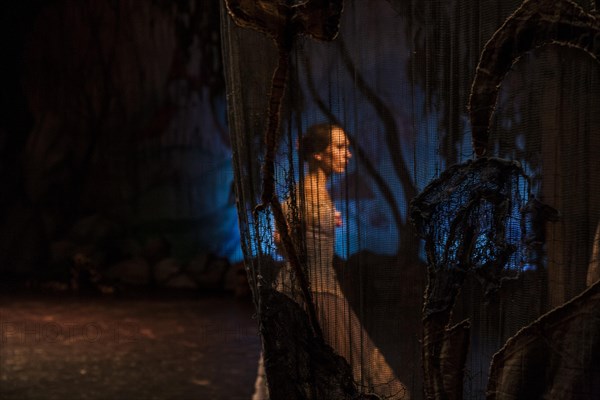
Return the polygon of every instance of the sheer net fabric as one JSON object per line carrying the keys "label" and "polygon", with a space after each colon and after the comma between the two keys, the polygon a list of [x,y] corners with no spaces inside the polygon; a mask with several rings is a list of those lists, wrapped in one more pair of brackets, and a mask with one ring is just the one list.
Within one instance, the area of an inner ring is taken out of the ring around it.
{"label": "sheer net fabric", "polygon": [[[296,235],[306,239],[298,245],[303,246],[300,251],[306,264],[308,278],[318,318],[323,334],[323,340],[350,363],[355,381],[366,392],[378,394],[390,399],[410,399],[408,388],[399,381],[389,364],[364,329],[359,319],[345,297],[334,267],[334,247],[336,219],[336,210],[328,192],[310,176],[301,185],[301,189],[297,191],[303,199],[299,204],[300,213],[297,222],[290,219],[291,225],[296,227]],[[288,295],[302,305],[303,301],[294,276],[294,272],[288,264],[280,270],[277,280],[277,290]],[[285,203],[284,209],[290,216],[290,209],[294,208],[289,201]]]}
{"label": "sheer net fabric", "polygon": [[[277,135],[276,188],[278,200],[288,204],[286,213],[309,280],[318,317],[328,341],[346,360],[351,374],[364,383],[375,376],[370,340],[414,399],[423,398],[422,339],[422,309],[427,280],[425,248],[408,219],[410,201],[446,169],[474,158],[467,105],[479,58],[486,42],[522,4],[522,0],[345,0],[337,39],[322,43],[301,36],[295,39],[289,55],[289,71]],[[465,277],[449,322],[454,325],[468,318],[471,325],[462,392],[463,399],[485,399],[492,358],[511,336],[549,311],[578,295],[598,274],[596,235],[600,213],[599,151],[600,147],[600,81],[597,60],[573,46],[549,45],[524,53],[502,78],[486,150],[489,156],[518,161],[531,181],[531,193],[561,215],[557,222],[533,221],[535,242],[525,262],[509,270],[512,278],[486,294],[486,286],[473,276]],[[269,211],[253,212],[261,197],[261,165],[263,160],[269,90],[279,54],[270,37],[236,26],[224,11],[222,20],[230,125],[240,226],[248,274],[266,349],[285,342],[288,350],[276,353],[298,362],[272,380],[301,385],[298,393],[314,393],[318,386],[313,377],[320,375],[344,388],[345,364],[334,362],[325,364],[340,373],[337,380],[315,364],[302,361],[310,358],[312,332],[309,319],[284,317],[307,310],[295,277],[274,241],[273,215]],[[311,196],[295,144],[310,125],[325,121],[344,126],[355,155],[346,172],[328,184],[329,195]],[[332,229],[331,214],[336,208],[344,216],[344,226]],[[516,46],[527,43],[527,32],[535,32],[535,24],[523,24],[524,40],[511,42]],[[317,210],[313,228],[300,221],[302,212],[308,218]],[[593,2],[579,0],[579,7],[595,18],[591,10]],[[563,21],[561,34],[570,34],[574,19]],[[552,7],[564,0],[527,2]],[[590,338],[582,348],[593,351],[594,341]],[[556,19],[544,18],[546,24]]]}

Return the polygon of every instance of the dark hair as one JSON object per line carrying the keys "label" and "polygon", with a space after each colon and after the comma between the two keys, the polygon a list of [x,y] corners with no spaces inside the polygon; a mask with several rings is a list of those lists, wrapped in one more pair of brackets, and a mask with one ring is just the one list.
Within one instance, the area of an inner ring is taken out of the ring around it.
{"label": "dark hair", "polygon": [[331,134],[334,129],[342,129],[341,127],[335,124],[325,123],[321,123],[310,126],[302,137],[299,143],[299,149],[298,149],[300,157],[305,161],[309,161],[314,154],[324,151],[331,142]]}

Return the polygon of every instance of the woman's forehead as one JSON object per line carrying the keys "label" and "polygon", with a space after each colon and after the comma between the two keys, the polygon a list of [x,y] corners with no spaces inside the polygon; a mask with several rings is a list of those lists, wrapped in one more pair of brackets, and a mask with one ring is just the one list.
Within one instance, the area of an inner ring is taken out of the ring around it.
{"label": "woman's forehead", "polygon": [[331,129],[331,143],[335,145],[340,144],[344,144],[347,142],[347,138],[344,131],[340,128],[336,128]]}

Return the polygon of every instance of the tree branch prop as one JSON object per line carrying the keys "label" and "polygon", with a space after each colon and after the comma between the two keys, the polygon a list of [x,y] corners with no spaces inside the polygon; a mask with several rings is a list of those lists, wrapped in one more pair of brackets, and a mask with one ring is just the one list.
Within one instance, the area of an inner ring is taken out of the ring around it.
{"label": "tree branch prop", "polygon": [[[400,231],[403,226],[402,217],[397,205],[392,191],[387,183],[371,162],[353,135],[347,133],[347,137],[357,156],[357,159],[364,165],[366,170],[379,188],[384,198],[388,204],[392,212],[397,229]],[[315,101],[319,108],[327,117],[332,123],[341,126],[341,123],[319,95],[314,82],[310,65],[306,56],[302,57],[304,67],[306,71],[307,81],[307,85],[313,100]]]}
{"label": "tree branch prop", "polygon": [[360,91],[371,103],[384,126],[390,155],[392,159],[395,171],[403,187],[406,199],[411,200],[417,193],[416,188],[409,174],[402,157],[401,146],[397,124],[393,117],[393,113],[385,103],[367,83],[360,72],[356,68],[348,50],[343,41],[339,39],[339,45],[342,59],[350,75],[354,77],[357,86]]}
{"label": "tree branch prop", "polygon": [[600,55],[600,23],[595,16],[587,13],[577,4],[569,0],[525,0],[513,15],[509,17],[486,44],[481,54],[473,82],[468,106],[472,128],[473,144],[476,155],[480,157],[486,154],[488,143],[490,122],[495,109],[500,86],[505,76],[523,54],[545,45],[556,44],[578,48],[586,52],[597,61]]}

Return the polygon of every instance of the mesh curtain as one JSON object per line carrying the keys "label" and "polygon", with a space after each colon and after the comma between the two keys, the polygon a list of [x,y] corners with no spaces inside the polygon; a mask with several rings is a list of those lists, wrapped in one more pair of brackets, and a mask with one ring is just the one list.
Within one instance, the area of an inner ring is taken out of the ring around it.
{"label": "mesh curtain", "polygon": [[[272,79],[282,53],[271,37],[254,29],[238,26],[222,3],[223,49],[242,247],[266,351],[275,339],[305,349],[297,352],[277,346],[297,366],[293,376],[305,385],[295,392],[321,399],[318,375],[327,375],[327,367],[352,377],[347,396],[379,391],[367,382],[370,369],[377,369],[365,344],[370,341],[414,400],[423,398],[423,300],[427,282],[426,248],[409,216],[410,202],[453,165],[475,158],[467,106],[476,68],[483,48],[497,30],[520,6],[522,2],[485,0],[445,1],[345,0],[335,40],[316,40],[309,35],[296,34],[290,48],[277,135],[274,175],[276,200],[302,207],[306,167],[298,157],[298,143],[311,125],[328,121],[345,129],[353,156],[345,172],[331,177],[327,189],[335,208],[342,214],[343,225],[335,230],[333,269],[344,299],[333,313],[341,313],[337,331],[352,348],[355,355],[328,364],[326,353],[309,354],[315,332],[311,328],[311,316],[304,299],[278,290],[289,261],[274,241],[275,222],[271,207],[256,209],[261,200],[265,144]],[[532,195],[560,215],[557,222],[530,223],[537,229],[535,246],[508,281],[490,294],[479,280],[466,276],[457,296],[450,323],[469,319],[471,325],[461,395],[467,399],[484,399],[492,357],[516,331],[585,290],[589,265],[593,263],[594,239],[600,215],[599,188],[597,181],[600,115],[596,110],[600,86],[597,62],[586,52],[571,47],[548,45],[525,52],[503,78],[492,120],[487,155],[520,162]],[[271,384],[285,381],[286,368],[266,370]],[[301,267],[306,268],[306,247],[301,233],[296,243]],[[290,227],[299,222],[298,212],[285,214]],[[580,1],[580,6],[589,13],[593,4]],[[358,317],[359,326],[348,322],[353,312]],[[309,361],[322,356],[319,366]],[[290,8],[306,2],[287,2]]]}

